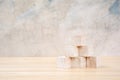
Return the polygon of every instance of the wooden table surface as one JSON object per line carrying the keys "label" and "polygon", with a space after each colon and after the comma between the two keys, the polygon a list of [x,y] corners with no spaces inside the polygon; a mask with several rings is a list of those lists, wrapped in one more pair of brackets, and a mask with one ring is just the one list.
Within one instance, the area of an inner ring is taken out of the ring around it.
{"label": "wooden table surface", "polygon": [[94,69],[80,69],[76,68],[70,69],[61,69],[56,67],[56,57],[0,57],[0,80],[120,80],[120,56],[114,57],[116,56],[105,56],[103,57],[99,57],[99,64],[98,68]]}

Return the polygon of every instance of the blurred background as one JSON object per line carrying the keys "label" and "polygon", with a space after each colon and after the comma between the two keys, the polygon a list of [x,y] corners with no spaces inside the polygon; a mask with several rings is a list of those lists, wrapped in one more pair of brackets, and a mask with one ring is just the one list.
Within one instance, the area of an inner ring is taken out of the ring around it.
{"label": "blurred background", "polygon": [[[73,39],[72,36],[81,35],[82,40],[88,48],[92,49],[92,53],[97,56],[102,55],[120,55],[120,0],[0,0],[0,56],[56,56],[65,55],[66,53],[66,46],[73,45],[69,43],[69,39]],[[69,47],[67,51],[71,50]]]}

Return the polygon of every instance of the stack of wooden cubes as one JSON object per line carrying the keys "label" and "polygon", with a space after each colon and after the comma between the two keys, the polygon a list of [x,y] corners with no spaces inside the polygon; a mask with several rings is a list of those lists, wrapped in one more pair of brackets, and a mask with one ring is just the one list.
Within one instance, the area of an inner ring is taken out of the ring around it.
{"label": "stack of wooden cubes", "polygon": [[73,55],[61,56],[58,57],[58,67],[63,68],[96,68],[96,57],[89,54],[88,46],[82,45],[81,42],[81,37],[79,36],[78,36],[74,37],[73,41],[74,40],[72,44],[74,45],[72,45],[75,49],[76,47],[77,53],[77,55],[75,52],[75,56],[73,52]]}

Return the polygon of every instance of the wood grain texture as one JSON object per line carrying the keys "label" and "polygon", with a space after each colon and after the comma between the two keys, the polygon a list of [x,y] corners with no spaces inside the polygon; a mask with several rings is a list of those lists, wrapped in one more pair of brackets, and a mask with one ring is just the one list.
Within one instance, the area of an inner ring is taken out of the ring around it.
{"label": "wood grain texture", "polygon": [[119,57],[115,57],[111,56],[107,57],[106,56],[104,57],[99,57],[100,62],[101,62],[98,68],[92,69],[86,68],[88,69],[77,69],[79,68],[71,69],[61,69],[56,67],[56,57],[0,57],[0,80],[120,80],[120,55]]}

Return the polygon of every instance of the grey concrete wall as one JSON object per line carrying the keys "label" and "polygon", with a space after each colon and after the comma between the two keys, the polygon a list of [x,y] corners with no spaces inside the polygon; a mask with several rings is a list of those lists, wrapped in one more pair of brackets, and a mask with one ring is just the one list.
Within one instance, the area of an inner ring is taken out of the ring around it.
{"label": "grey concrete wall", "polygon": [[80,35],[84,36],[88,46],[93,49],[94,56],[95,55],[120,55],[120,0],[0,0],[0,56],[49,56],[66,55],[65,46],[66,39],[70,38],[72,36],[76,35]]}

